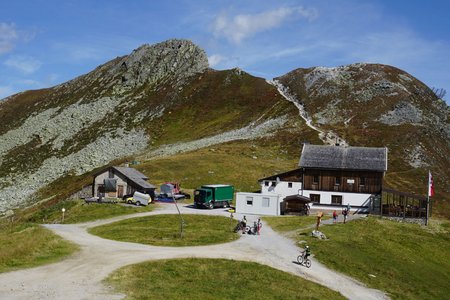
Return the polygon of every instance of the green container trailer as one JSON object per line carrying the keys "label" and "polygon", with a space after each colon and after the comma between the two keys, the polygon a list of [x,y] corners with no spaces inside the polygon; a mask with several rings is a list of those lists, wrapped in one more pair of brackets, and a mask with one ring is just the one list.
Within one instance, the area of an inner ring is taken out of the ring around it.
{"label": "green container trailer", "polygon": [[196,208],[205,207],[211,209],[215,207],[229,207],[232,202],[234,193],[234,188],[232,185],[218,184],[211,185],[204,185],[194,191],[194,204]]}

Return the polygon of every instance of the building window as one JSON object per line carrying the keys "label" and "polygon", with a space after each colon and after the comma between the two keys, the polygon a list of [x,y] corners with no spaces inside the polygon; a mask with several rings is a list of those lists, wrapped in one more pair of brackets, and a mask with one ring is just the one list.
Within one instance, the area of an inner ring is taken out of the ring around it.
{"label": "building window", "polygon": [[292,188],[293,185],[292,182],[288,182],[288,188]]}
{"label": "building window", "polygon": [[309,196],[310,200],[314,203],[320,203],[320,194],[310,194]]}
{"label": "building window", "polygon": [[335,177],[335,185],[340,185],[341,183],[341,178],[339,177]]}
{"label": "building window", "polygon": [[264,181],[264,184],[266,187],[269,186],[269,181]]}
{"label": "building window", "polygon": [[319,175],[313,175],[313,184],[318,184],[319,182]]}
{"label": "building window", "polygon": [[262,200],[262,207],[269,207],[270,205],[270,198],[266,197],[263,197]]}
{"label": "building window", "polygon": [[365,186],[366,182],[366,178],[364,177],[360,177],[359,185],[361,186]]}
{"label": "building window", "polygon": [[253,197],[246,197],[246,202],[248,206],[252,206],[253,204]]}
{"label": "building window", "polygon": [[272,187],[275,187],[276,186],[276,182],[274,180],[271,184]]}
{"label": "building window", "polygon": [[331,203],[334,204],[342,205],[342,197],[343,196],[333,195],[331,197]]}

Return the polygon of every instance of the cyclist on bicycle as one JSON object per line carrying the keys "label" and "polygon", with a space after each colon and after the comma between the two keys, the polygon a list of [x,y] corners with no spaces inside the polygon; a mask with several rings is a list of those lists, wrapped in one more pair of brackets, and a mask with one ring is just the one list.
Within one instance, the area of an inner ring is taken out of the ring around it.
{"label": "cyclist on bicycle", "polygon": [[311,251],[309,246],[307,245],[305,248],[304,257],[305,261],[311,254]]}

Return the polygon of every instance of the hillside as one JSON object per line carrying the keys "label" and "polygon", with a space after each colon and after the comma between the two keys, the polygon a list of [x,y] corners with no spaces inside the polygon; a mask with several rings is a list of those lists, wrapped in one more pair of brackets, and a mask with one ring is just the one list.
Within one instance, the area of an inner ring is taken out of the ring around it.
{"label": "hillside", "polygon": [[319,67],[306,69],[297,69],[287,74],[275,79],[285,86],[288,90],[304,108],[306,114],[313,124],[325,131],[331,131],[351,145],[380,147],[387,146],[389,150],[389,165],[385,185],[392,188],[426,195],[428,170],[434,175],[436,190],[435,207],[439,213],[444,213],[449,217],[450,185],[450,109],[443,100],[437,98],[431,89],[409,74],[392,66],[360,63],[336,68]]}
{"label": "hillside", "polygon": [[[186,40],[172,40],[152,46],[143,45],[128,56],[117,58],[76,79],[50,89],[24,92],[10,97],[0,104],[0,116],[4,121],[0,126],[1,143],[0,148],[0,211],[49,198],[57,194],[67,195],[89,182],[92,171],[116,161],[155,151],[162,145],[187,142],[213,136],[212,144],[267,136],[276,131],[278,140],[287,140],[283,146],[294,150],[297,156],[300,136],[314,136],[313,131],[307,129],[296,139],[286,139],[287,131],[301,132],[303,126],[294,117],[296,113],[274,88],[266,83],[264,79],[254,77],[240,70],[216,71],[209,69],[207,59],[203,50]],[[234,131],[230,138],[224,138]]]}
{"label": "hillside", "polygon": [[[296,167],[302,141],[334,143],[337,137],[353,146],[389,146],[389,169],[386,180],[388,186],[425,194],[427,169],[434,173],[438,200],[438,211],[444,212],[449,199],[449,157],[450,139],[449,108],[424,85],[409,74],[389,66],[361,64],[329,69],[325,68],[298,69],[278,78],[278,85],[250,75],[239,69],[220,71],[209,69],[206,53],[188,40],[171,40],[153,45],[143,45],[128,55],[111,60],[87,74],[52,88],[19,93],[0,102],[0,180],[0,212],[43,200],[50,200],[49,204],[62,200],[89,182],[93,173],[106,165],[137,159],[142,163],[136,166],[157,183],[167,180],[180,180],[187,189],[202,183],[222,181],[232,183],[242,190],[255,189],[257,178]],[[280,91],[284,89],[292,96],[288,101]]]}

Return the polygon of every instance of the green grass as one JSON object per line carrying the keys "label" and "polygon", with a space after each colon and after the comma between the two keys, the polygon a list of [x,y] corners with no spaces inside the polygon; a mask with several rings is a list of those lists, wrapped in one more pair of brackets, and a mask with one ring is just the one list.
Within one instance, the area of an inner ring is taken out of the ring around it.
{"label": "green grass", "polygon": [[148,262],[129,266],[120,269],[109,276],[105,281],[114,287],[117,292],[125,294],[127,299],[269,299],[344,299],[340,294],[322,286],[293,275],[265,266],[256,263],[219,259],[191,259],[164,260]]}
{"label": "green grass", "polygon": [[[308,216],[291,216],[269,217],[263,217],[263,220],[267,222],[272,229],[279,232],[283,233],[301,229],[312,225],[313,226],[316,224],[317,216],[313,215]],[[330,218],[330,216],[323,216],[321,220],[325,220]]]}
{"label": "green grass", "polygon": [[83,200],[70,200],[66,201],[62,201],[52,206],[35,212],[30,216],[27,217],[29,221],[40,223],[53,223],[55,222],[60,223],[62,220],[62,208],[66,208],[64,219],[65,224],[85,222],[109,218],[120,215],[149,211],[153,210],[155,204],[151,204],[147,206],[139,206],[141,207],[124,205],[119,203],[114,204],[102,203],[103,204],[95,203],[86,204]]}
{"label": "green grass", "polygon": [[298,240],[305,240],[311,246],[312,252],[318,259],[329,267],[359,280],[371,287],[385,291],[394,299],[447,299],[450,292],[450,236],[447,223],[433,225],[428,228],[413,224],[406,224],[370,217],[365,219],[353,221],[346,224],[327,225],[320,228],[330,240],[318,240],[311,237],[307,234],[298,236]]}
{"label": "green grass", "polygon": [[[234,185],[236,191],[252,191],[260,189],[257,179],[295,168],[298,160],[297,155],[289,157],[287,154],[282,152],[279,147],[271,147],[269,141],[263,140],[251,142],[233,142],[209,147],[192,152],[177,154],[176,156],[145,161],[136,167],[140,171],[151,176],[151,181],[156,183],[160,182],[164,182],[168,180],[180,182],[183,188],[195,189],[204,184],[221,183],[225,183]],[[266,141],[269,145],[263,145]]]}
{"label": "green grass", "polygon": [[58,261],[68,256],[79,249],[77,246],[64,240],[58,236],[54,235],[51,231],[35,224],[10,224],[5,222],[1,223],[0,240],[0,272],[6,272],[24,268],[33,267]]}
{"label": "green grass", "polygon": [[129,242],[133,242],[158,246],[194,246],[223,243],[229,242],[237,239],[239,235],[231,231],[236,224],[234,219],[231,223],[229,218],[216,216],[194,215],[182,215],[185,222],[182,240],[180,237],[180,220],[178,215],[154,215],[154,216],[135,218],[121,221],[89,229],[90,233],[104,238]]}

